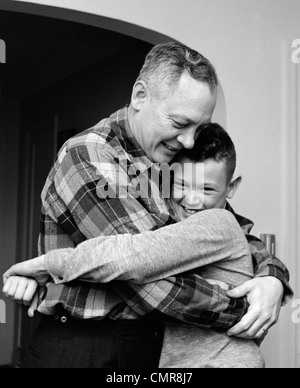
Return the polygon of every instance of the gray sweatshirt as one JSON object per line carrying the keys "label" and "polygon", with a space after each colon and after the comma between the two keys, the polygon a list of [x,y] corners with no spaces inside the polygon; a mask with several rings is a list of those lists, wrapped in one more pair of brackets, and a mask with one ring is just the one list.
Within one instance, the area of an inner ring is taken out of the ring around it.
{"label": "gray sweatshirt", "polygon": [[[137,235],[122,235],[107,237],[100,237],[87,241],[76,248],[69,248],[52,251],[46,254],[46,260],[47,268],[57,284],[67,282],[79,278],[87,281],[104,283],[114,280],[132,281],[141,284],[159,280],[183,272],[194,270],[210,282],[216,282],[226,289],[228,284],[238,285],[252,278],[253,274],[252,260],[247,241],[240,227],[232,214],[223,210],[215,209],[199,213],[178,224],[168,226],[153,232],[147,232]],[[264,365],[262,354],[254,341],[247,341],[236,338],[230,338],[226,335],[203,329],[178,323],[174,325],[167,324],[166,329],[160,364],[161,368],[243,367],[260,368]]]}

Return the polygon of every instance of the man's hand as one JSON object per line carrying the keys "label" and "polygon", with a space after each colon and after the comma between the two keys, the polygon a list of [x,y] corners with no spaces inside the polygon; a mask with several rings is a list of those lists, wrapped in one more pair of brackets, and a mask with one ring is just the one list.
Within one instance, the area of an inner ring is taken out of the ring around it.
{"label": "man's hand", "polygon": [[13,276],[21,276],[35,279],[40,286],[44,286],[49,280],[49,275],[46,270],[45,263],[45,256],[41,256],[34,259],[22,262],[15,265],[10,268],[3,276],[3,280],[4,286],[9,278]]}
{"label": "man's hand", "polygon": [[281,282],[276,277],[263,277],[253,279],[234,289],[235,290],[228,291],[228,296],[232,298],[237,298],[246,296],[250,306],[247,313],[238,324],[229,330],[227,335],[245,339],[260,339],[264,338],[268,331],[278,320],[284,292],[284,288]]}

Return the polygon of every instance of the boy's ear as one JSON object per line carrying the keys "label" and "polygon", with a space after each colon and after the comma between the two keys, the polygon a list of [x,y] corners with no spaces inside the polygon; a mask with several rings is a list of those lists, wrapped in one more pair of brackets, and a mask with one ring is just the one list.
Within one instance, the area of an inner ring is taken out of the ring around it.
{"label": "boy's ear", "polygon": [[227,197],[228,199],[232,199],[234,196],[242,181],[242,177],[241,176],[237,176],[232,179],[229,185],[228,194],[227,192]]}
{"label": "boy's ear", "polygon": [[137,111],[139,111],[142,107],[148,96],[149,97],[150,96],[149,91],[147,84],[143,81],[137,81],[134,86],[132,91],[131,102],[132,107]]}

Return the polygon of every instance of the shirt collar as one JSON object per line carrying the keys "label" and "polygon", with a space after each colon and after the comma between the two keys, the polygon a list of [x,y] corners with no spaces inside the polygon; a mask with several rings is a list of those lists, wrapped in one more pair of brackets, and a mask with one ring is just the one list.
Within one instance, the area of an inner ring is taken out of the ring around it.
{"label": "shirt collar", "polygon": [[111,117],[111,127],[113,130],[115,135],[118,139],[125,150],[131,157],[136,167],[139,171],[143,172],[151,168],[154,164],[147,156],[142,148],[133,135],[129,124],[128,115],[128,108],[126,105],[124,108],[118,111],[113,115]]}
{"label": "shirt collar", "polygon": [[250,233],[254,226],[254,223],[250,220],[236,213],[235,212],[228,202],[226,202],[226,206],[225,209],[232,213],[235,217],[240,225],[244,231],[248,234]]}

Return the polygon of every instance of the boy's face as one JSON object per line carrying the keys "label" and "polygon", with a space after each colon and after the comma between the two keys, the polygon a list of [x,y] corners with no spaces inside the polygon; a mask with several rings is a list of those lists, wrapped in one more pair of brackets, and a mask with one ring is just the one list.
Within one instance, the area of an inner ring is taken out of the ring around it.
{"label": "boy's face", "polygon": [[171,202],[178,220],[183,220],[199,211],[207,209],[221,208],[225,207],[227,198],[232,198],[241,181],[241,177],[231,181],[228,181],[226,165],[224,161],[217,162],[213,159],[208,159],[203,162],[196,163],[186,158],[182,158],[172,166],[174,173],[174,183],[172,193]]}

